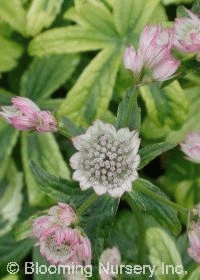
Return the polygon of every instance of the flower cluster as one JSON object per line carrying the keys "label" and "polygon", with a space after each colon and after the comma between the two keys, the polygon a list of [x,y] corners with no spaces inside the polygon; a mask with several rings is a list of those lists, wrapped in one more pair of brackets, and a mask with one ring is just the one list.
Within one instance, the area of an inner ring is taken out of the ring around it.
{"label": "flower cluster", "polygon": [[75,153],[71,158],[70,161],[72,168],[76,170],[73,174],[73,179],[79,181],[81,189],[84,190],[93,187],[98,196],[107,192],[114,197],[120,197],[126,191],[130,192],[132,189],[132,182],[137,179],[138,175],[136,170],[140,162],[140,155],[139,157],[138,152],[140,141],[137,131],[130,132],[129,128],[124,128],[117,131],[112,125],[103,123],[102,121],[97,120],[87,131],[85,134],[78,136],[73,139],[73,143],[75,147],[79,152]]}
{"label": "flower cluster", "polygon": [[188,133],[187,133],[186,137],[183,143],[180,144],[181,149],[186,155],[188,160],[189,160],[196,163],[200,163],[200,133],[198,132],[192,131]]}
{"label": "flower cluster", "polygon": [[109,248],[103,251],[103,252],[100,257],[99,264],[100,262],[100,268],[102,265],[103,269],[100,269],[100,274],[101,280],[112,280],[112,278],[116,278],[117,276],[114,272],[116,271],[112,270],[109,270],[109,268],[113,267],[115,268],[121,264],[121,255],[119,249],[116,247],[112,247],[114,248]]}
{"label": "flower cluster", "polygon": [[152,26],[147,25],[144,29],[141,35],[138,50],[136,51],[134,47],[130,47],[125,50],[124,57],[124,62],[125,68],[130,70],[134,73],[135,83],[146,83],[154,81],[163,81],[169,79],[175,72],[180,64],[179,61],[172,57],[171,50],[173,42],[173,38],[174,34],[173,29],[164,29],[160,26],[156,25]]}
{"label": "flower cluster", "polygon": [[35,219],[33,223],[32,230],[32,237],[37,238],[40,249],[41,255],[45,257],[50,263],[55,265],[60,264],[66,265],[79,264],[91,264],[91,245],[89,240],[76,225],[78,221],[78,217],[76,215],[74,211],[69,205],[62,203],[58,203],[58,205],[53,207],[49,209],[48,214]]}
{"label": "flower cluster", "polygon": [[175,49],[181,52],[190,53],[197,53],[197,61],[200,56],[200,18],[190,10],[184,9],[189,17],[182,17],[176,18],[174,25],[170,28],[165,29],[158,25],[146,26],[143,31],[140,38],[138,51],[132,45],[126,49],[124,55],[124,62],[125,68],[132,71],[134,75],[134,79],[136,84],[148,83],[154,81],[164,81],[170,79],[174,75],[180,64],[180,62],[172,56],[171,51]]}
{"label": "flower cluster", "polygon": [[52,132],[56,131],[57,127],[57,122],[53,115],[48,111],[41,111],[37,105],[34,102],[27,98],[18,96],[11,99],[12,106],[1,106],[1,108],[0,115],[10,124],[15,128],[19,130],[29,131],[48,132]]}

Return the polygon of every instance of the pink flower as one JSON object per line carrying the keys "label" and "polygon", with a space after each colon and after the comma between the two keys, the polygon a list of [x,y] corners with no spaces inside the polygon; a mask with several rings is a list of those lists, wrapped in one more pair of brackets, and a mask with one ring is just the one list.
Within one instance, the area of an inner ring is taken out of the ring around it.
{"label": "pink flower", "polygon": [[132,47],[126,48],[124,55],[124,62],[125,68],[133,72],[136,83],[147,83],[153,81],[162,81],[170,79],[177,69],[179,65],[179,61],[172,57],[170,52],[172,47],[173,35],[173,29],[164,29],[160,26],[156,25],[152,26],[147,25],[144,29],[142,33],[140,38],[139,47],[137,51]]}
{"label": "pink flower", "polygon": [[60,264],[67,265],[78,264],[82,265],[91,263],[91,245],[89,239],[86,237],[82,236],[79,230],[70,228],[69,227],[57,228],[56,227],[51,230],[45,232],[41,236],[39,240],[40,249],[41,255],[45,257],[51,264]]}
{"label": "pink flower", "polygon": [[48,214],[35,219],[32,226],[32,232],[31,237],[35,237],[37,240],[37,245],[39,245],[41,254],[52,264],[62,264],[66,265],[77,264],[90,264],[92,256],[91,249],[91,245],[89,240],[78,228],[74,227],[78,221],[78,217],[76,215],[74,211],[69,205],[62,203],[58,203],[58,206],[54,206],[49,209]]}
{"label": "pink flower", "polygon": [[184,142],[180,144],[181,149],[187,156],[186,158],[191,161],[196,163],[200,163],[200,133],[198,132],[192,131],[194,132],[190,132],[187,134]]}
{"label": "pink flower", "polygon": [[189,243],[190,244],[188,249],[188,253],[190,257],[191,257],[198,263],[200,263],[200,222],[199,222],[195,224],[192,229],[190,229],[188,233]]}
{"label": "pink flower", "polygon": [[12,101],[12,106],[1,106],[1,108],[0,115],[9,123],[14,127],[19,130],[23,130],[28,131],[35,130],[39,132],[51,132],[56,131],[57,127],[57,122],[53,115],[48,111],[41,111],[37,105],[34,102],[27,98],[17,96],[19,97],[16,97],[12,98],[11,103]]}
{"label": "pink flower", "polygon": [[50,208],[48,212],[49,218],[52,222],[58,223],[61,225],[68,226],[70,225],[78,222],[78,218],[72,207],[67,204],[63,203],[58,203],[58,206],[54,206]]}
{"label": "pink flower", "polygon": [[195,14],[192,11],[185,9],[188,15],[188,17],[184,17],[176,18],[174,26],[174,41],[173,43],[175,48],[180,51],[189,53],[196,52],[200,52],[200,18]]}
{"label": "pink flower", "polygon": [[102,255],[100,256],[99,265],[99,271],[101,279],[102,280],[112,280],[112,278],[116,278],[117,276],[115,272],[119,271],[117,270],[118,267],[121,263],[121,256],[120,252],[117,247],[112,247],[114,248],[109,248],[103,251]]}

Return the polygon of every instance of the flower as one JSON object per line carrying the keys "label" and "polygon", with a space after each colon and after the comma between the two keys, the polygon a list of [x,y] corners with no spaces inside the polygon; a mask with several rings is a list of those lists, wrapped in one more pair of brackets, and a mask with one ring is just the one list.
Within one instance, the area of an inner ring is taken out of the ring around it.
{"label": "flower", "polygon": [[103,251],[103,252],[100,257],[99,263],[100,270],[100,274],[101,280],[113,280],[111,279],[117,277],[116,272],[118,271],[117,267],[121,264],[121,255],[119,249],[116,247],[112,247],[114,248],[109,248]]}
{"label": "flower", "polygon": [[124,57],[123,57],[125,68],[133,72],[136,83],[146,83],[154,81],[164,81],[170,79],[175,72],[179,66],[180,62],[171,56],[170,52],[172,47],[173,35],[173,29],[164,29],[160,26],[156,25],[152,26],[147,25],[144,29],[141,35],[138,49],[137,52],[133,46],[129,47],[125,50]]}
{"label": "flower", "polygon": [[187,9],[185,9],[186,13],[187,13],[188,17],[180,17],[175,19],[174,28],[174,40],[173,44],[175,48],[181,52],[185,52],[189,53],[196,52],[200,52],[200,18],[195,14],[191,11]]}
{"label": "flower", "polygon": [[33,221],[32,228],[32,232],[31,237],[35,237],[40,248],[41,255],[45,257],[51,264],[55,264],[72,265],[73,263],[79,265],[86,264],[90,264],[92,255],[91,250],[91,245],[89,240],[82,231],[78,228],[76,226],[78,219],[73,209],[69,205],[62,203],[58,203],[58,205],[50,208],[47,215],[40,216]]}
{"label": "flower", "polygon": [[23,130],[28,131],[35,130],[39,132],[51,132],[56,131],[57,127],[57,122],[53,115],[48,111],[41,111],[37,105],[34,102],[27,98],[16,96],[18,97],[13,97],[11,101],[12,105],[13,106],[1,106],[1,108],[0,115],[9,123],[14,127],[19,130]]}
{"label": "flower", "polygon": [[54,206],[49,209],[48,214],[51,221],[52,219],[52,222],[58,223],[61,225],[63,225],[68,226],[77,222],[78,220],[78,218],[72,207],[67,204],[59,202],[57,206]]}
{"label": "flower", "polygon": [[76,272],[78,273],[68,275],[66,279],[67,280],[84,280],[88,278],[85,278],[84,274],[80,273],[82,272]]}
{"label": "flower", "polygon": [[71,157],[70,162],[72,168],[76,170],[73,174],[73,179],[79,181],[81,189],[84,190],[93,187],[95,191],[98,195],[108,193],[113,197],[121,197],[125,191],[131,192],[132,188],[132,182],[137,179],[138,175],[136,169],[140,162],[140,155],[139,157],[138,152],[140,141],[137,131],[131,131],[127,128],[123,128],[117,131],[112,125],[106,124],[99,120],[97,120],[87,131],[85,134],[73,138],[73,143],[78,152]]}
{"label": "flower", "polygon": [[39,242],[41,255],[45,257],[49,262],[49,263],[57,265],[58,264],[68,265],[77,264],[75,265],[90,264],[91,262],[91,245],[89,239],[86,237],[82,236],[79,230],[66,227],[61,228],[57,227],[52,227],[49,231],[45,231],[40,237]]}
{"label": "flower", "polygon": [[191,161],[196,163],[200,163],[200,133],[198,132],[193,131],[188,133],[187,133],[186,137],[183,143],[180,144],[180,146],[181,150],[188,156],[186,158]]}

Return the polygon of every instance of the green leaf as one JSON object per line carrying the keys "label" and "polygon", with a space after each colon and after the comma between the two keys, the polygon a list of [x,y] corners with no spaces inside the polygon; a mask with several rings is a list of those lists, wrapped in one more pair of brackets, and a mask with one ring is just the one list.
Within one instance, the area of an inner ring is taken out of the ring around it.
{"label": "green leaf", "polygon": [[0,146],[3,147],[0,151],[0,167],[1,165],[0,174],[0,179],[3,178],[4,174],[9,162],[9,158],[16,143],[18,138],[19,132],[20,131],[15,130],[12,126],[8,125],[4,120],[0,120]]}
{"label": "green leaf", "polygon": [[104,241],[108,236],[112,226],[113,220],[115,216],[118,207],[119,201],[119,199],[114,199],[108,195],[106,194],[107,195],[102,195],[97,198],[95,202],[84,212],[84,215],[81,220],[81,226],[84,230],[88,236],[92,244],[93,254],[93,261],[98,263],[99,259],[99,257],[103,249]]}
{"label": "green leaf", "polygon": [[22,78],[21,91],[21,95],[28,97],[35,101],[43,99],[49,96],[67,80],[73,72],[79,61],[79,56],[77,55],[63,54],[65,55],[52,55],[40,57],[35,58]]}
{"label": "green leaf", "polygon": [[[187,280],[199,280],[200,271],[200,267],[196,267],[191,273],[189,276],[188,278],[187,276]],[[184,279],[186,280],[185,277]]]}
{"label": "green leaf", "polygon": [[10,262],[16,262],[20,264],[20,263],[22,260],[28,253],[35,242],[35,240],[33,244],[32,240],[28,239],[18,242],[15,241],[13,237],[11,231],[9,234],[5,235],[0,238],[0,266],[1,268],[0,275],[6,275],[8,274],[7,269],[7,264]]}
{"label": "green leaf", "polygon": [[30,42],[29,47],[29,51],[30,55],[43,55],[51,53],[59,53],[57,54],[66,53],[74,53],[84,51],[94,50],[98,50],[106,47],[115,45],[112,38],[104,34],[95,33],[96,31],[88,28],[84,28],[79,26],[71,26],[65,27],[55,28],[42,33],[36,37]]}
{"label": "green leaf", "polygon": [[136,32],[136,30],[141,30],[147,23],[150,17],[153,13],[160,1],[158,0],[148,0],[150,1],[142,0],[133,0],[135,1],[129,0],[123,1],[119,0],[115,0],[114,5],[114,22],[116,27],[118,31],[121,35],[127,35],[131,33],[132,31]]}
{"label": "green leaf", "polygon": [[23,197],[21,192],[22,190],[23,183],[22,178],[22,174],[18,172],[17,171],[15,166],[12,161],[11,163],[10,161],[9,166],[9,167],[5,175],[5,178],[0,182],[0,186],[1,190],[4,189],[4,192],[0,199],[0,208],[1,210],[0,215],[1,219],[0,224],[0,236],[4,235],[5,234],[12,229],[13,225],[16,223],[17,219],[22,207],[22,203]]}
{"label": "green leaf", "polygon": [[122,255],[122,259],[127,261],[125,262],[136,262],[137,260],[137,250],[138,252],[137,243],[138,242],[137,235],[137,224],[135,220],[134,214],[130,211],[124,209],[118,211],[114,221],[114,223],[107,241],[108,247],[110,248],[114,246],[118,247]]}
{"label": "green leaf", "polygon": [[55,176],[47,172],[33,162],[32,161],[30,166],[36,181],[39,185],[42,191],[46,193],[49,196],[53,198],[57,201],[67,203],[74,204],[74,206],[78,207],[91,195],[92,191],[91,189],[83,192],[80,188],[79,185],[73,182],[63,178]]}
{"label": "green leaf", "polygon": [[167,125],[172,129],[177,130],[181,128],[184,123],[186,119],[189,107],[189,103],[185,93],[178,82],[174,80],[174,82],[164,88],[159,87],[158,83],[151,84],[150,86],[145,86],[141,88],[142,96],[146,105],[147,110],[149,118],[154,122],[155,122],[157,126],[163,126]]}
{"label": "green leaf", "polygon": [[147,212],[145,213],[149,214],[154,217],[155,220],[160,224],[168,229],[169,229],[175,234],[176,234],[180,233],[181,227],[180,221],[177,217],[177,211],[167,205],[163,202],[158,201],[157,198],[154,199],[143,192],[142,188],[146,188],[152,192],[154,192],[167,200],[168,199],[166,195],[158,188],[154,185],[148,181],[140,178],[133,183],[133,190],[130,194],[130,196],[139,206],[143,206],[143,209]]}
{"label": "green leaf", "polygon": [[[34,247],[33,252],[33,262],[34,264],[38,263],[38,266],[45,267],[47,268],[47,273],[43,274],[44,273],[37,273],[35,268],[34,270],[35,272],[34,275],[34,280],[47,280],[45,279],[52,280],[62,280],[66,279],[66,276],[64,279],[64,275],[61,272],[65,270],[67,271],[67,265],[66,265],[66,269],[64,269],[65,266],[63,266],[63,270],[62,269],[61,267],[60,271],[60,275],[59,273],[53,273],[54,272],[54,267],[52,270],[52,264],[50,268],[50,265],[44,257],[42,257],[39,251],[39,247]],[[53,272],[52,273],[48,273],[51,272]],[[31,272],[31,269],[30,270]]]}
{"label": "green leaf", "polygon": [[[152,265],[155,265],[156,267],[154,275],[156,280],[175,280],[182,279],[185,273],[182,263],[180,255],[177,249],[176,244],[172,237],[168,233],[162,229],[158,227],[151,227],[147,229],[146,236],[147,240],[147,244],[149,251],[149,259]],[[167,271],[167,266],[169,266]]]}
{"label": "green leaf", "polygon": [[107,48],[98,54],[86,68],[79,78],[77,82],[74,86],[68,93],[66,98],[61,105],[58,111],[58,116],[61,117],[66,116],[74,122],[79,125],[83,124],[84,125],[86,124],[86,120],[90,123],[96,118],[100,118],[106,111],[110,101],[112,94],[113,87],[121,58],[121,50],[117,50],[112,48]]}
{"label": "green leaf", "polygon": [[22,156],[25,173],[25,177],[28,188],[29,201],[31,205],[37,205],[44,204],[44,194],[38,189],[37,184],[32,175],[29,164],[31,159],[33,160],[42,167],[49,172],[58,176],[61,176],[65,178],[69,178],[69,170],[66,164],[63,159],[56,142],[52,134],[48,133],[39,134],[37,133],[22,133]]}
{"label": "green leaf", "polygon": [[[140,129],[141,121],[141,111],[138,105],[137,100],[138,93],[137,89],[133,90],[131,87],[127,92],[123,100],[119,105],[117,114],[116,125],[117,128],[129,127],[130,130]],[[131,103],[131,108],[130,106]]]}
{"label": "green leaf", "polygon": [[70,138],[73,137],[83,134],[86,131],[83,128],[79,127],[76,126],[71,120],[66,117],[63,117],[62,120],[65,130],[65,134],[66,132],[67,134]]}
{"label": "green leaf", "polygon": [[[0,53],[0,72],[3,72],[8,71],[15,67],[17,64],[17,59],[21,56],[23,49],[19,44],[4,37],[0,35],[0,46],[1,44]],[[1,0],[0,2],[1,4]]]}
{"label": "green leaf", "polygon": [[23,35],[25,35],[26,21],[26,13],[24,9],[23,8],[21,0],[14,0],[10,1],[4,0],[0,0],[0,18],[5,21],[9,23],[12,27]]}
{"label": "green leaf", "polygon": [[64,0],[33,0],[29,9],[27,13],[27,19],[26,34],[30,36],[34,36],[40,32],[43,28],[46,28],[50,26],[55,19],[58,13],[60,12],[63,1]]}
{"label": "green leaf", "polygon": [[200,15],[200,0],[195,0],[195,1],[192,7],[192,10],[195,14]]}
{"label": "green leaf", "polygon": [[167,143],[157,143],[150,145],[143,147],[145,148],[140,149],[139,153],[141,157],[141,161],[139,167],[139,169],[141,169],[145,166],[155,158],[165,152],[175,147],[176,145],[177,144]]}

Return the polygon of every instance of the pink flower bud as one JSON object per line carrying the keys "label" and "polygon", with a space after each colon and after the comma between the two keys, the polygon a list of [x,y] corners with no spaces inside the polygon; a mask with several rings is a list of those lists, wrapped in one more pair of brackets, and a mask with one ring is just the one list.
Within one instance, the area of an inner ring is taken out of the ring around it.
{"label": "pink flower bud", "polygon": [[1,108],[0,115],[9,123],[14,127],[19,130],[23,130],[28,131],[35,130],[39,132],[51,132],[56,131],[57,127],[57,122],[53,115],[48,111],[41,111],[37,105],[34,102],[27,98],[17,96],[19,97],[16,97],[12,98],[12,105],[10,106],[1,106]]}
{"label": "pink flower bud", "polygon": [[170,79],[176,71],[179,66],[179,61],[172,57],[170,52],[171,50],[173,38],[173,29],[164,29],[160,26],[156,25],[152,26],[147,25],[144,29],[142,33],[140,38],[139,47],[137,51],[132,47],[126,48],[124,55],[124,62],[125,68],[130,70],[133,72],[136,83],[147,83],[153,81],[162,81]]}
{"label": "pink flower bud", "polygon": [[62,264],[66,265],[79,264],[85,264],[90,265],[92,256],[91,249],[91,245],[89,239],[77,228],[72,228],[69,226],[76,226],[78,219],[73,209],[69,205],[62,203],[58,203],[58,206],[51,207],[48,212],[48,214],[35,219],[32,226],[32,232],[31,236],[36,238],[38,242],[36,245],[39,245],[41,254],[52,264]]}
{"label": "pink flower bud", "polygon": [[176,18],[174,26],[174,41],[173,43],[175,48],[180,51],[189,53],[194,52],[200,52],[200,18],[195,14],[192,11],[185,9],[188,15],[188,17],[184,17]]}
{"label": "pink flower bud", "polygon": [[113,280],[111,279],[117,277],[117,275],[115,273],[117,270],[118,272],[117,268],[121,263],[121,256],[120,252],[117,247],[112,247],[114,248],[104,250],[101,256],[100,257],[99,263],[100,271],[99,270],[100,274],[101,280]]}
{"label": "pink flower bud", "polygon": [[187,157],[186,158],[191,161],[196,163],[200,163],[200,133],[196,132],[192,131],[194,132],[190,132],[187,134],[184,142],[180,144],[181,150],[185,153]]}

